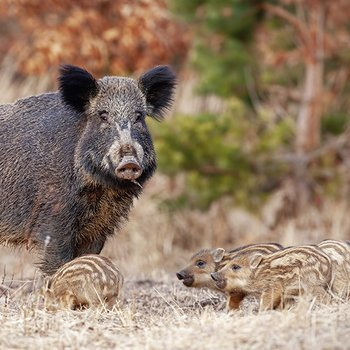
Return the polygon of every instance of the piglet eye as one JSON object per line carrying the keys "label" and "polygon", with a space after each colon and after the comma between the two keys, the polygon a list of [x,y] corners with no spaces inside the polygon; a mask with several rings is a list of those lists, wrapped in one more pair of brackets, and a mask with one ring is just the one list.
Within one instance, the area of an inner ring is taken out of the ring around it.
{"label": "piglet eye", "polygon": [[238,270],[242,267],[240,266],[235,264],[232,266],[232,270]]}
{"label": "piglet eye", "polygon": [[108,112],[104,110],[100,111],[99,112],[99,117],[100,117],[102,121],[107,122],[108,120]]}
{"label": "piglet eye", "polygon": [[196,262],[196,266],[200,268],[203,268],[206,264],[206,262],[204,261],[200,260]]}

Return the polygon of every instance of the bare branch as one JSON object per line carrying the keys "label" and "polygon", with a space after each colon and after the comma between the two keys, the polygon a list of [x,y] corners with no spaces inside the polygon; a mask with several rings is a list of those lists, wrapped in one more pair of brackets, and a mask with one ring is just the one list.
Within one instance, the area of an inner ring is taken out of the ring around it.
{"label": "bare branch", "polygon": [[297,155],[293,153],[288,154],[276,155],[272,157],[264,158],[260,158],[259,161],[265,161],[269,159],[272,160],[284,163],[288,163],[293,164],[303,163],[307,165],[313,161],[321,157],[330,151],[339,151],[343,149],[348,139],[348,135],[341,135],[341,136],[332,140],[323,146],[317,149],[305,154],[301,155]]}
{"label": "bare branch", "polygon": [[306,49],[310,50],[311,47],[312,49],[312,41],[310,36],[309,33],[308,27],[298,18],[294,15],[283,8],[283,7],[266,3],[262,6],[266,11],[282,19],[283,19],[291,25],[297,32],[302,43]]}

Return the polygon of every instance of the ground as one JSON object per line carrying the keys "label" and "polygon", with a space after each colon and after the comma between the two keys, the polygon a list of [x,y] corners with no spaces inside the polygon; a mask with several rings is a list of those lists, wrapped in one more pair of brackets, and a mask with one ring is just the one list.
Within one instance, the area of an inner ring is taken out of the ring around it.
{"label": "ground", "polygon": [[158,278],[126,279],[120,303],[111,313],[102,308],[98,310],[46,312],[42,307],[38,289],[40,282],[39,274],[34,275],[34,280],[12,280],[12,276],[7,275],[2,285],[10,286],[8,298],[4,288],[4,293],[1,299],[0,314],[1,323],[0,334],[0,348],[13,349],[120,349],[226,349],[350,349],[348,339],[350,332],[350,302],[329,306],[317,306],[304,301],[290,311],[272,311],[256,313],[250,310],[228,313],[223,309],[224,301],[222,296],[211,291],[186,288],[172,275],[159,272]]}
{"label": "ground", "polygon": [[222,296],[208,290],[189,289],[176,279],[175,272],[184,267],[190,256],[198,249],[221,246],[230,250],[242,244],[273,241],[281,243],[285,246],[318,242],[326,238],[349,239],[350,225],[349,207],[340,202],[327,206],[319,213],[312,209],[302,217],[284,222],[276,229],[267,229],[262,221],[244,212],[230,208],[223,203],[213,206],[208,212],[186,211],[171,217],[160,210],[153,196],[162,190],[162,178],[156,176],[152,186],[136,203],[129,220],[115,237],[107,242],[102,254],[112,259],[126,277],[119,306],[113,311],[99,310],[46,312],[43,308],[39,292],[40,273],[34,264],[39,260],[34,251],[28,252],[24,249],[0,248],[0,349],[212,349],[289,349],[293,350],[336,349],[350,349],[350,302],[320,306],[304,301],[292,310],[255,313],[248,309],[228,314],[223,308],[224,301]]}

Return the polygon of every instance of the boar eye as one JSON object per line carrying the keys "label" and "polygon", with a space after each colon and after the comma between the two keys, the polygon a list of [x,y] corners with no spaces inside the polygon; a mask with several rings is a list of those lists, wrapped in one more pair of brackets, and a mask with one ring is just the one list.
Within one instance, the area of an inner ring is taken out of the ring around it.
{"label": "boar eye", "polygon": [[200,268],[204,268],[204,267],[206,264],[206,262],[201,260],[200,260],[196,262],[196,266]]}
{"label": "boar eye", "polygon": [[100,111],[99,112],[99,117],[100,117],[102,121],[107,122],[108,120],[108,112],[104,110]]}
{"label": "boar eye", "polygon": [[232,270],[238,270],[242,267],[240,266],[235,264],[232,266]]}
{"label": "boar eye", "polygon": [[142,111],[136,111],[135,115],[136,115],[135,123],[136,121],[136,123],[142,121],[144,119],[145,115],[146,114]]}

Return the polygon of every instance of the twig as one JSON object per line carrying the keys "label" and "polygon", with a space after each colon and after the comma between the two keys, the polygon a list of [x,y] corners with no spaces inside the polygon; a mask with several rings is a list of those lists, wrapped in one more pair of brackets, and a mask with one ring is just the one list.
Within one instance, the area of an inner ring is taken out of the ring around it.
{"label": "twig", "polygon": [[6,276],[6,265],[4,265],[4,271],[1,283],[1,288],[5,289],[4,290],[0,295],[0,298],[7,292],[11,289],[12,284],[14,280],[14,274],[12,274],[11,280],[9,286],[5,286],[4,284]]}

